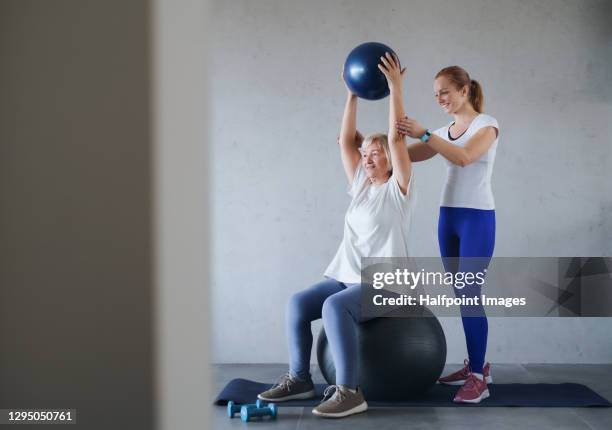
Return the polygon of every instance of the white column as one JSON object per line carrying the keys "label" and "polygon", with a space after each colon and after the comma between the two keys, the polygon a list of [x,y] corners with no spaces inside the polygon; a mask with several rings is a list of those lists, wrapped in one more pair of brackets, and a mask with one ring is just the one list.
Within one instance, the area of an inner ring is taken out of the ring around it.
{"label": "white column", "polygon": [[206,18],[208,0],[152,0],[152,43],[153,145],[155,265],[156,383],[157,429],[206,428],[209,403],[208,348],[209,313],[208,308],[207,186],[206,125]]}

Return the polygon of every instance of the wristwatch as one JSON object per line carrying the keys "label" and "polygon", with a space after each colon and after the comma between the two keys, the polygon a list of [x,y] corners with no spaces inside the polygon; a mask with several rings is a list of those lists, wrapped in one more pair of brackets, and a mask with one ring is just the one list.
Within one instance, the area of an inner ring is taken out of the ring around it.
{"label": "wristwatch", "polygon": [[428,130],[426,130],[424,134],[419,138],[421,142],[426,143],[427,143],[431,135],[430,131]]}

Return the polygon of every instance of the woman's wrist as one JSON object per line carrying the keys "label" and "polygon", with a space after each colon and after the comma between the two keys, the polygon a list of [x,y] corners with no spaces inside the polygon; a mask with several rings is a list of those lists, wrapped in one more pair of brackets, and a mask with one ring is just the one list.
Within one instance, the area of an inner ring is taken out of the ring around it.
{"label": "woman's wrist", "polygon": [[423,129],[423,131],[417,136],[422,143],[429,143],[429,138],[430,140],[431,135],[430,131],[427,129]]}
{"label": "woman's wrist", "polygon": [[389,84],[389,88],[390,92],[397,92],[401,93],[402,89],[402,87],[401,83],[397,83],[399,84]]}

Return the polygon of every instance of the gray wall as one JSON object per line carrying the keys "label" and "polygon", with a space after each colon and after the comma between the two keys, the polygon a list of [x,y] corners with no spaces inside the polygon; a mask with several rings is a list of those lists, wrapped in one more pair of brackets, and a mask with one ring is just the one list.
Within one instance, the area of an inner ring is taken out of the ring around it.
{"label": "gray wall", "polygon": [[[212,26],[211,85],[212,272],[214,360],[218,362],[287,362],[287,351],[284,327],[284,305],[291,294],[320,280],[341,239],[344,212],[349,203],[335,139],[338,133],[345,94],[338,75],[346,54],[359,43],[375,39],[393,46],[408,70],[404,93],[408,113],[433,129],[449,121],[433,101],[433,75],[444,66],[460,63],[485,87],[485,111],[499,119],[501,136],[494,176],[498,226],[496,256],[612,256],[612,138],[612,3],[608,1],[403,1],[299,2],[243,0],[217,3]],[[491,320],[488,359],[498,362],[612,362],[612,342],[609,336],[610,319],[507,319]],[[438,256],[436,230],[438,201],[445,174],[443,161],[437,159],[415,166],[418,200],[412,234],[413,255]],[[358,124],[365,133],[386,129],[387,102],[360,102]],[[449,344],[449,361],[460,362],[466,356],[461,326],[457,319],[443,320]]]}

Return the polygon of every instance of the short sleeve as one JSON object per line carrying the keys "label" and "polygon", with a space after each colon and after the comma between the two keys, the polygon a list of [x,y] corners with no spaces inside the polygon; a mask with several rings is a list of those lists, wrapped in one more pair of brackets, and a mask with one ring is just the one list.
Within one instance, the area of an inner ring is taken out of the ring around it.
{"label": "short sleeve", "polygon": [[410,205],[414,205],[415,199],[414,172],[414,168],[411,172],[411,176],[408,185],[407,193],[403,194],[400,188],[399,184],[395,175],[392,175],[389,180],[390,194],[395,203],[400,209],[402,212],[407,209],[408,209]]}
{"label": "short sleeve", "polygon": [[367,178],[365,171],[363,168],[361,161],[359,161],[354,174],[352,183],[349,186],[347,191],[350,196],[353,197],[355,196],[360,187]]}
{"label": "short sleeve", "polygon": [[499,130],[498,121],[493,117],[489,115],[485,114],[481,114],[479,118],[475,128],[474,131],[475,132],[481,129],[489,126],[495,128],[497,132],[497,138],[499,135]]}

